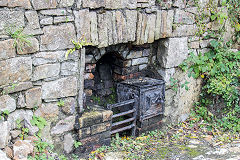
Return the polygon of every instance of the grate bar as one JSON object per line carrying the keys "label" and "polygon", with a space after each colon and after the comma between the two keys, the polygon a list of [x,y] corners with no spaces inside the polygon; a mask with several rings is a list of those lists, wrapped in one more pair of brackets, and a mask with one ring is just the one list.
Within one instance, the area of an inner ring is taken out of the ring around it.
{"label": "grate bar", "polygon": [[134,99],[130,99],[130,100],[125,101],[114,104],[108,105],[108,107],[109,109],[118,107],[131,104],[135,102],[135,100]]}
{"label": "grate bar", "polygon": [[114,118],[126,115],[132,113],[136,112],[136,111],[135,107],[134,109],[124,112],[113,115],[112,118]]}
{"label": "grate bar", "polygon": [[119,122],[113,123],[112,126],[113,127],[126,123],[130,122],[135,120],[135,117],[133,117]]}
{"label": "grate bar", "polygon": [[131,128],[135,127],[135,124],[131,124],[131,125],[121,128],[111,131],[111,134],[113,134],[124,131],[125,130],[131,129]]}

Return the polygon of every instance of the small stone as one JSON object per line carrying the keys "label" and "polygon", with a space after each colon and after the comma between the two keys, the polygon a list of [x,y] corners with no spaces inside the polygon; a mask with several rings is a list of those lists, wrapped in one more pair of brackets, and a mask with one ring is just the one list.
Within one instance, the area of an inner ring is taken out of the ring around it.
{"label": "small stone", "polygon": [[31,4],[29,0],[8,0],[8,7],[22,7],[26,9],[31,9],[32,8]]}
{"label": "small stone", "polygon": [[113,112],[111,110],[107,110],[102,113],[103,115],[103,122],[106,122],[111,120],[112,118]]}
{"label": "small stone", "polygon": [[28,135],[33,136],[39,131],[39,128],[37,126],[33,126],[30,122],[31,121],[28,121],[24,120],[24,126],[29,129],[28,134]]}
{"label": "small stone", "polygon": [[56,8],[57,4],[56,0],[32,0],[33,7],[37,10],[46,9],[52,8]]}
{"label": "small stone", "polygon": [[179,25],[181,26],[177,26],[175,30],[173,32],[173,36],[181,37],[184,36],[191,36],[195,35],[198,29],[196,25]]}
{"label": "small stone", "polygon": [[174,23],[187,24],[194,24],[195,22],[195,18],[194,14],[192,14],[188,12],[182,11],[184,10],[177,9],[174,17]]}
{"label": "small stone", "polygon": [[9,113],[13,112],[16,108],[16,103],[15,99],[11,98],[9,95],[2,95],[4,96],[0,96],[0,112],[7,111],[9,111]]}
{"label": "small stone", "polygon": [[42,102],[41,98],[42,92],[40,87],[36,88],[28,89],[30,90],[26,91],[25,95],[26,99],[26,107],[28,108],[32,108],[36,107],[41,106]]}
{"label": "small stone", "polygon": [[37,117],[38,116],[42,117],[48,120],[54,121],[58,118],[59,112],[59,108],[57,104],[58,103],[45,103],[47,104],[42,104],[42,106],[37,109],[34,113]]}
{"label": "small stone", "polygon": [[8,122],[6,121],[2,122],[0,122],[0,134],[1,132],[0,137],[0,148],[4,148],[8,143],[9,139],[10,135],[9,137],[10,133],[10,127]]}
{"label": "small stone", "polygon": [[54,126],[51,130],[51,135],[62,134],[62,133],[70,131],[74,129],[75,120],[75,116],[70,116],[64,119],[59,121],[56,125],[57,126]]}
{"label": "small stone", "polygon": [[61,65],[61,75],[73,75],[77,73],[78,73],[78,62],[63,62]]}
{"label": "small stone", "polygon": [[74,21],[74,17],[72,16],[61,16],[59,17],[54,17],[54,24],[61,23],[63,23],[66,22],[64,23]]}
{"label": "small stone", "polygon": [[17,120],[21,121],[26,120],[24,121],[29,121],[29,123],[32,118],[33,114],[34,113],[30,110],[26,110],[20,109],[21,110],[17,110],[9,114],[8,119],[9,124],[11,125],[11,130],[16,128],[17,126],[16,120],[17,122]]}
{"label": "small stone", "polygon": [[194,144],[195,145],[200,144],[200,141],[198,140],[193,139],[189,141],[190,144]]}
{"label": "small stone", "polygon": [[76,100],[73,98],[67,98],[63,100],[64,102],[64,106],[61,107],[63,111],[67,114],[74,114],[76,110],[77,104]]}
{"label": "small stone", "polygon": [[[3,160],[10,160],[6,155],[6,153],[4,153],[0,148],[0,159]],[[1,3],[1,2],[0,1],[0,3]]]}
{"label": "small stone", "polygon": [[59,6],[62,7],[69,7],[73,5],[74,4],[74,0],[62,0],[59,2]]}
{"label": "small stone", "polygon": [[35,81],[42,79],[53,77],[55,77],[59,75],[60,71],[60,63],[55,63],[57,64],[48,64],[42,65],[35,67],[33,74],[32,80]]}
{"label": "small stone", "polygon": [[11,137],[14,139],[18,137],[21,133],[21,130],[12,130],[11,132],[10,130]]}
{"label": "small stone", "polygon": [[53,81],[49,82],[45,82],[42,86],[42,98],[45,99],[61,98],[62,97],[76,96],[77,94],[77,78],[75,77],[70,77],[72,76],[63,78]]}
{"label": "small stone", "polygon": [[130,52],[127,56],[126,58],[129,59],[137,58],[142,57],[142,51],[135,51],[134,50],[130,51]]}
{"label": "small stone", "polygon": [[39,12],[44,15],[61,16],[68,14],[67,13],[65,9],[52,9],[50,10],[43,10]]}
{"label": "small stone", "polygon": [[82,139],[87,137],[91,135],[91,131],[90,127],[85,128],[79,129],[79,133],[78,131],[79,135],[79,139]]}
{"label": "small stone", "polygon": [[74,27],[72,23],[67,23],[57,26],[47,26],[43,28],[44,35],[41,36],[40,46],[40,50],[42,51],[49,50],[57,50],[72,48],[74,47],[71,41],[72,40],[76,40],[75,31]]}
{"label": "small stone", "polygon": [[27,159],[28,155],[32,153],[33,153],[34,146],[33,148],[33,146],[29,141],[25,140],[19,140],[15,142],[13,146],[14,158],[14,159],[19,160],[23,160]]}
{"label": "small stone", "polygon": [[99,124],[91,126],[91,134],[94,135],[98,133],[100,133],[106,131],[106,127],[105,123],[100,123],[102,124]]}
{"label": "small stone", "polygon": [[22,47],[23,48],[18,48],[17,46],[17,53],[21,55],[26,54],[34,53],[38,51],[39,51],[39,43],[37,39],[35,38],[28,38],[28,39],[30,43],[28,44],[25,43]]}
{"label": "small stone", "polygon": [[146,68],[147,66],[147,64],[141,64],[143,65],[139,65],[139,71],[140,71]]}
{"label": "small stone", "polygon": [[40,21],[40,24],[43,25],[49,25],[53,24],[53,17],[47,17],[49,18],[45,18]]}
{"label": "small stone", "polygon": [[135,65],[144,64],[148,63],[148,57],[141,57],[143,58],[132,59],[132,65],[134,66]]}
{"label": "small stone", "polygon": [[14,40],[13,39],[9,39],[11,40],[0,41],[0,47],[1,45],[0,50],[0,60],[2,60],[14,57],[16,56],[14,44]]}
{"label": "small stone", "polygon": [[[7,145],[4,149],[5,153],[6,153],[7,157],[12,158],[13,158],[13,150],[8,146]],[[0,155],[0,159],[2,160],[1,157]]]}
{"label": "small stone", "polygon": [[[67,52],[63,51],[58,51],[54,52],[41,52],[34,54],[33,59],[33,65],[38,66],[36,65],[41,65],[49,63],[62,62],[65,58],[65,53]],[[70,59],[70,56],[69,57]]]}
{"label": "small stone", "polygon": [[25,97],[21,94],[23,93],[20,93],[18,99],[17,104],[17,108],[24,108],[26,106],[25,99]]}
{"label": "small stone", "polygon": [[68,134],[64,136],[64,142],[63,140],[64,146],[64,151],[69,154],[73,149],[74,140],[71,134],[69,132]]}
{"label": "small stone", "polygon": [[36,29],[40,28],[38,15],[36,11],[28,11],[24,13],[26,14],[25,15],[28,21],[28,23],[26,27],[29,29]]}
{"label": "small stone", "polygon": [[197,146],[195,145],[187,145],[187,147],[192,148],[197,148]]}

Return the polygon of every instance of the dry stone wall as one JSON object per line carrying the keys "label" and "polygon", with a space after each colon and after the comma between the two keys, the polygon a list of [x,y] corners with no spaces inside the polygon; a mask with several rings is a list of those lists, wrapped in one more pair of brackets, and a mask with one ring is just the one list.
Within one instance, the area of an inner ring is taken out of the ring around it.
{"label": "dry stone wall", "polygon": [[[30,121],[34,115],[44,117],[48,123],[42,131],[42,139],[57,146],[59,152],[68,154],[74,151],[73,145],[75,140],[82,141],[85,146],[98,143],[102,136],[109,142],[109,126],[111,122],[109,117],[105,121],[103,116],[96,125],[94,120],[86,126],[80,126],[83,119],[86,120],[86,114],[82,119],[78,106],[81,87],[79,83],[81,77],[84,76],[86,100],[91,97],[94,84],[92,73],[96,66],[97,61],[105,54],[109,52],[117,52],[123,59],[125,74],[119,74],[115,79],[122,79],[138,77],[140,72],[151,65],[166,82],[169,86],[170,77],[174,77],[181,82],[190,81],[189,91],[180,89],[176,92],[169,87],[166,91],[166,106],[165,121],[172,121],[185,119],[201,88],[200,80],[190,79],[176,67],[188,56],[190,51],[197,53],[206,51],[210,41],[194,36],[198,30],[196,23],[196,17],[199,13],[192,0],[187,1],[177,0],[169,0],[158,3],[154,0],[0,0],[0,112],[8,110],[10,114],[0,120],[0,149],[6,151],[10,147],[13,151],[15,160],[32,152],[31,146],[24,154],[20,154],[18,145],[22,143],[26,146],[33,145],[30,140],[19,140],[20,131],[15,121],[21,121],[22,126],[29,128],[29,135],[32,136],[39,131],[37,127],[32,125]],[[92,43],[92,47],[87,47],[85,75],[79,74],[81,63],[78,50],[65,59],[66,50],[74,46],[70,40],[76,40],[84,36],[87,41]],[[16,31],[21,26],[24,30],[17,35],[33,35],[28,39],[32,45],[15,46],[19,39],[8,33]],[[209,28],[213,26],[217,29],[208,17],[205,22]],[[97,114],[102,116],[107,113],[111,116],[107,111],[100,110]],[[201,4],[203,8],[209,0],[203,0]],[[58,102],[64,100],[64,105],[60,108]],[[0,157],[7,157],[0,151]],[[228,37],[232,31],[230,27]]]}

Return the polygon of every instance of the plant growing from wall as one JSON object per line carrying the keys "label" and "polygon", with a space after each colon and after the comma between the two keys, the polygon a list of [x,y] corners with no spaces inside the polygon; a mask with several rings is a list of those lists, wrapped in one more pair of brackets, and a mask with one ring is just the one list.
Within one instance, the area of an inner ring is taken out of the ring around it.
{"label": "plant growing from wall", "polygon": [[16,48],[18,53],[21,53],[23,51],[23,47],[26,46],[30,46],[32,45],[30,40],[28,39],[32,37],[32,35],[25,34],[23,31],[25,29],[21,27],[16,27],[15,25],[11,25],[13,26],[5,27],[6,32],[10,37],[14,39],[13,47],[15,47]]}
{"label": "plant growing from wall", "polygon": [[[191,54],[190,57],[180,66],[183,70],[188,72],[189,77],[197,78],[201,77],[204,81],[200,101],[197,105],[196,112],[200,114],[201,113],[209,113],[207,112],[197,112],[199,110],[205,109],[201,107],[217,107],[217,103],[223,102],[227,106],[222,109],[222,115],[218,116],[214,116],[215,120],[218,122],[218,126],[220,126],[225,130],[240,131],[240,114],[239,97],[240,93],[239,88],[240,82],[240,52],[235,53],[230,50],[223,42],[215,40],[210,41],[211,50],[203,55],[201,54],[197,55]],[[200,116],[206,121],[211,122],[212,119],[206,114]],[[220,110],[219,108],[216,109]]]}

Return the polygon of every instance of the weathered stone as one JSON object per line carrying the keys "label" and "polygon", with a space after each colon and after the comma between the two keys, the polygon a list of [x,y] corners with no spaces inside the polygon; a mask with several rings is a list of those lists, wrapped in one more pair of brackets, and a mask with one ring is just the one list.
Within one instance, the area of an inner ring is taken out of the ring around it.
{"label": "weathered stone", "polygon": [[34,53],[38,51],[39,51],[39,43],[37,39],[32,37],[33,38],[28,38],[29,43],[30,41],[29,45],[28,43],[25,43],[22,47],[22,48],[17,47],[17,53],[22,55],[23,54],[27,54]]}
{"label": "weathered stone", "polygon": [[141,12],[138,12],[137,18],[137,22],[136,35],[136,40],[135,44],[140,44],[141,36],[142,24],[143,16]]}
{"label": "weathered stone", "polygon": [[190,42],[189,45],[189,47],[193,49],[197,49],[200,48],[200,42],[198,41],[193,41],[195,42]]}
{"label": "weathered stone", "polygon": [[91,126],[94,124],[101,123],[103,119],[102,113],[95,111],[91,112],[84,112],[84,115],[83,113],[82,117],[79,118],[79,127],[81,128]]}
{"label": "weathered stone", "polygon": [[82,5],[82,0],[77,0],[76,4],[77,2],[77,8],[80,9]]}
{"label": "weathered stone", "polygon": [[175,30],[173,32],[173,36],[181,37],[182,36],[188,36],[195,35],[198,29],[196,25],[180,25],[182,26],[177,26]]}
{"label": "weathered stone", "polygon": [[175,67],[182,63],[184,59],[186,59],[188,55],[188,48],[187,41],[187,37],[182,37],[184,38],[169,38],[165,40],[161,40],[159,43],[158,52],[157,57],[159,62],[163,68],[170,68]]}
{"label": "weathered stone", "polygon": [[0,86],[3,85],[7,85],[11,83],[16,83],[18,82],[30,80],[32,71],[32,62],[31,57],[18,57],[10,59],[4,61],[0,61]]}
{"label": "weathered stone", "polygon": [[79,139],[82,139],[87,137],[91,135],[91,131],[90,127],[85,128],[79,129],[79,133],[78,131],[79,135]]}
{"label": "weathered stone", "polygon": [[160,10],[157,10],[156,21],[155,25],[154,36],[155,40],[158,40],[161,36],[161,29],[162,15]]}
{"label": "weathered stone", "polygon": [[13,146],[14,158],[14,159],[19,160],[26,160],[29,154],[33,153],[34,146],[33,148],[33,145],[29,142],[31,141],[23,140],[19,140],[15,142]]}
{"label": "weathered stone", "polygon": [[8,0],[1,0],[0,2],[0,6],[7,6],[8,2]]}
{"label": "weathered stone", "polygon": [[0,50],[0,60],[2,60],[10,58],[15,57],[16,54],[15,53],[14,40],[13,39],[9,39],[11,40],[0,41],[0,47],[1,45]]}
{"label": "weathered stone", "polygon": [[25,15],[28,21],[28,23],[26,27],[33,29],[37,29],[40,28],[38,15],[36,11],[28,11],[24,13],[26,14]]}
{"label": "weathered stone", "polygon": [[136,30],[137,24],[136,26],[137,20],[137,11],[127,10],[126,11],[126,15],[127,25],[126,23],[127,35],[126,34],[127,38],[128,36],[127,41],[135,41],[136,39]]}
{"label": "weathered stone", "polygon": [[154,41],[154,35],[155,31],[154,33],[155,29],[156,19],[156,15],[154,14],[150,14],[148,18],[147,26],[149,26],[149,30],[147,43],[153,43]]}
{"label": "weathered stone", "polygon": [[103,122],[111,121],[113,113],[111,110],[107,110],[102,113],[103,115]]}
{"label": "weathered stone", "polygon": [[56,24],[61,23],[74,21],[74,17],[72,16],[62,16],[58,17],[54,17],[54,24]]}
{"label": "weathered stone", "polygon": [[22,11],[13,11],[5,10],[1,10],[0,13],[0,20],[1,18],[0,27],[0,34],[7,32],[5,31],[11,28],[11,26],[21,27],[25,26],[24,19],[24,12]]}
{"label": "weathered stone", "polygon": [[120,11],[116,11],[116,23],[117,31],[118,43],[122,43],[123,41],[123,30],[126,28],[124,28],[126,24],[126,22],[124,18],[123,13]]}
{"label": "weathered stone", "polygon": [[74,0],[61,0],[59,3],[59,7],[69,7],[73,5],[74,4]]}
{"label": "weathered stone", "polygon": [[6,153],[4,153],[0,148],[0,159],[3,160],[10,160],[6,155]]}
{"label": "weathered stone", "polygon": [[106,14],[104,13],[102,14],[98,14],[98,28],[99,26],[98,31],[99,42],[98,47],[100,48],[108,46],[108,32],[107,27]]}
{"label": "weathered stone", "polygon": [[60,134],[70,131],[74,129],[75,120],[75,116],[70,116],[64,119],[59,121],[56,125],[56,126],[51,129],[51,134],[53,135]]}
{"label": "weathered stone", "polygon": [[59,108],[57,104],[58,103],[45,103],[47,104],[42,104],[41,107],[40,107],[33,113],[37,116],[40,116],[46,119],[51,121],[55,121],[58,117],[59,112]]}
{"label": "weathered stone", "polygon": [[42,87],[42,98],[45,99],[58,98],[72,96],[76,96],[77,94],[77,81],[76,77],[65,77],[67,78],[62,78],[55,81],[47,82],[44,83]]}
{"label": "weathered stone", "polygon": [[20,93],[17,100],[17,108],[24,108],[26,106],[25,99],[25,98],[21,92]]}
{"label": "weathered stone", "polygon": [[24,121],[24,126],[29,129],[28,134],[28,135],[32,136],[36,135],[36,134],[39,130],[39,129],[37,126],[33,126],[30,121]]}
{"label": "weathered stone", "polygon": [[206,40],[201,40],[200,42],[200,46],[201,48],[205,48],[209,46],[210,46],[210,41],[213,39],[210,39]]}
{"label": "weathered stone", "polygon": [[130,59],[142,57],[142,51],[141,50],[139,51],[135,51],[134,50],[130,51],[131,52],[127,55],[127,59]]}
{"label": "weathered stone", "polygon": [[39,10],[43,9],[56,8],[57,4],[56,0],[32,0],[32,2],[34,9]]}
{"label": "weathered stone", "polygon": [[68,134],[64,136],[64,142],[63,140],[64,146],[64,151],[67,153],[69,153],[73,150],[74,140],[71,134],[69,132]]}
{"label": "weathered stone", "polygon": [[141,57],[143,58],[132,59],[132,65],[134,66],[135,65],[144,64],[148,63],[148,57]]}
{"label": "weathered stone", "polygon": [[11,130],[16,128],[17,126],[17,125],[16,121],[18,120],[22,121],[22,120],[30,122],[31,118],[32,120],[33,112],[30,110],[24,110],[20,109],[22,110],[17,110],[9,114],[8,119],[8,121],[11,126]]}
{"label": "weathered stone", "polygon": [[41,38],[40,45],[41,43],[40,49],[41,51],[50,50],[57,50],[70,48],[74,47],[72,43],[71,44],[71,40],[76,40],[75,31],[73,24],[69,23],[65,23],[58,26],[47,26],[43,28],[44,35],[41,36]]}
{"label": "weathered stone", "polygon": [[5,87],[4,87],[3,91],[8,94],[11,93],[13,93],[29,89],[30,88],[33,86],[32,83],[33,82],[21,82],[19,83]]}
{"label": "weathered stone", "polygon": [[27,90],[25,94],[26,100],[26,107],[28,108],[32,108],[41,106],[42,102],[41,97],[42,92],[40,87],[36,88],[34,88]]}
{"label": "weathered stone", "polygon": [[106,127],[105,123],[100,123],[102,124],[99,124],[91,126],[91,134],[94,135],[98,133],[100,133],[106,131]]}
{"label": "weathered stone", "polygon": [[195,22],[195,18],[194,14],[189,13],[179,9],[178,8],[175,12],[174,21],[174,23],[187,24],[194,24]]}
{"label": "weathered stone", "polygon": [[113,44],[117,44],[118,42],[117,32],[116,19],[116,12],[114,11],[112,11],[112,20],[111,18],[112,22],[112,32],[113,36],[112,34]]}
{"label": "weathered stone", "polygon": [[4,122],[0,122],[0,134],[1,132],[0,137],[0,148],[4,148],[8,143],[9,139],[10,135],[9,137],[10,131],[10,127],[8,122],[6,121]]}
{"label": "weathered stone", "polygon": [[32,80],[35,81],[42,79],[54,77],[58,76],[60,72],[60,63],[55,63],[57,64],[48,64],[42,65],[35,67],[34,72],[33,70],[33,75]]}
{"label": "weathered stone", "polygon": [[158,72],[162,77],[164,81],[165,81],[167,86],[170,85],[170,78],[173,77],[173,76],[175,72],[175,68],[166,69],[162,68],[163,69],[159,69]]}
{"label": "weathered stone", "polygon": [[78,62],[63,62],[61,65],[61,75],[73,75],[77,73],[78,73]]}
{"label": "weathered stone", "polygon": [[67,13],[66,9],[52,9],[48,10],[43,10],[39,12],[44,15],[57,16],[63,16],[67,14]]}
{"label": "weathered stone", "polygon": [[97,16],[96,12],[91,12],[89,13],[90,23],[90,29],[91,33],[90,36],[91,42],[94,46],[97,45],[98,45],[98,27],[97,29],[98,24],[97,20]]}
{"label": "weathered stone", "polygon": [[45,64],[50,63],[62,62],[65,58],[65,53],[67,52],[63,51],[58,51],[54,52],[40,52],[36,54],[34,54],[33,59],[33,65],[41,65]]}
{"label": "weathered stone", "polygon": [[8,7],[22,7],[26,9],[31,9],[32,8],[31,4],[29,0],[8,0]]}
{"label": "weathered stone", "polygon": [[68,98],[64,99],[64,106],[62,106],[62,111],[63,109],[64,113],[69,114],[74,114],[76,110],[77,104],[76,100],[75,99],[70,97],[71,98]]}
{"label": "weathered stone", "polygon": [[139,71],[140,71],[146,68],[147,66],[147,64],[141,64],[143,65],[139,65]]}
{"label": "weathered stone", "polygon": [[147,15],[143,13],[142,16],[141,32],[140,44],[144,44],[146,39],[146,42],[148,37],[146,38],[145,39],[145,35],[148,35],[148,31],[146,31],[147,21]]}
{"label": "weathered stone", "polygon": [[90,8],[94,9],[102,7],[106,6],[105,5],[105,0],[83,0],[82,3],[83,7],[86,8]]}
{"label": "weathered stone", "polygon": [[185,8],[186,6],[186,1],[180,0],[175,0],[175,2],[173,4],[174,7],[181,8]]}
{"label": "weathered stone", "polygon": [[82,37],[88,41],[86,42],[91,42],[90,35],[91,37],[90,33],[91,35],[90,28],[90,23],[89,10],[87,9],[82,9],[84,10],[75,11],[73,12],[75,16],[75,24],[77,31],[77,35],[78,39]]}
{"label": "weathered stone", "polygon": [[[113,34],[112,19],[112,12],[111,11],[107,11],[105,15],[105,18],[107,26],[108,40],[108,45],[112,45],[113,43]],[[102,48],[100,51],[104,49],[105,51],[105,48]]]}
{"label": "weathered stone", "polygon": [[45,18],[40,21],[40,24],[43,25],[48,25],[53,24],[53,17],[47,17],[49,18]]}
{"label": "weathered stone", "polygon": [[10,112],[10,113],[14,111],[16,108],[16,103],[15,99],[12,98],[8,95],[4,95],[0,97],[0,112],[6,111],[6,110]]}
{"label": "weathered stone", "polygon": [[52,137],[50,133],[51,129],[51,122],[47,121],[47,123],[43,129],[42,128],[41,134],[42,136],[41,137],[42,141],[46,142],[50,144],[54,144],[53,143]]}

